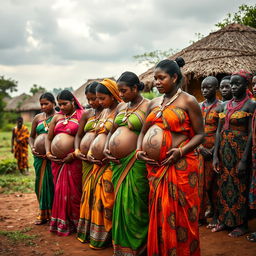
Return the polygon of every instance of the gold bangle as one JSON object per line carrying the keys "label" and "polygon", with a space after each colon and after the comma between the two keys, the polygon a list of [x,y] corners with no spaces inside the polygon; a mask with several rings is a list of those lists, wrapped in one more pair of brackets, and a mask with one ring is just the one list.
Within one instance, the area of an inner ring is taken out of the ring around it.
{"label": "gold bangle", "polygon": [[76,156],[81,152],[80,149],[77,148],[74,152],[75,156]]}
{"label": "gold bangle", "polygon": [[136,150],[136,152],[135,156],[137,160],[139,160],[138,157],[138,153],[140,152],[144,152],[141,150]]}
{"label": "gold bangle", "polygon": [[180,158],[182,158],[183,154],[182,148],[180,147],[179,146]]}
{"label": "gold bangle", "polygon": [[50,151],[46,153],[46,156],[49,157],[49,155],[52,155]]}

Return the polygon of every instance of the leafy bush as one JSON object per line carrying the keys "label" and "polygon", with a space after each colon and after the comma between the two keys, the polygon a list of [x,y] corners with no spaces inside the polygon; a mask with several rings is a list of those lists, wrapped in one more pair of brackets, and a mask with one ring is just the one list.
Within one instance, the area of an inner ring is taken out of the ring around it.
{"label": "leafy bush", "polygon": [[5,174],[14,173],[17,169],[17,164],[16,160],[12,159],[5,159],[0,161],[0,174]]}

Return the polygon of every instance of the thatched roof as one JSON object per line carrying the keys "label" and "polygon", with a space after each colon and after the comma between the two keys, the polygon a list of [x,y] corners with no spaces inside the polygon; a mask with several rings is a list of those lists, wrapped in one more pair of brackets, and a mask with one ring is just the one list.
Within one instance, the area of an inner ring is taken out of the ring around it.
{"label": "thatched roof", "polygon": [[27,99],[31,97],[31,96],[28,95],[24,93],[20,95],[12,98],[8,98],[8,100],[6,97],[5,103],[6,101],[5,111],[19,111],[23,102],[27,100]]}
{"label": "thatched roof", "polygon": [[[97,78],[95,79],[88,79],[86,83],[81,86],[73,92],[73,95],[76,97],[83,107],[84,107],[88,104],[85,94],[85,90],[86,86],[87,86],[91,83],[95,81],[98,82],[102,81],[105,78]],[[115,80],[112,76],[111,78],[108,78],[114,80]]]}
{"label": "thatched roof", "polygon": [[[229,74],[240,69],[244,69],[252,72],[256,72],[256,29],[246,26],[238,24],[231,24],[215,32],[210,33],[209,35],[191,45],[168,58],[173,60],[179,56],[183,57],[186,63],[182,70],[188,81],[189,80],[204,77],[211,75],[215,76],[218,74]],[[146,84],[153,84],[153,68],[149,68],[151,69],[140,75],[140,79]]]}

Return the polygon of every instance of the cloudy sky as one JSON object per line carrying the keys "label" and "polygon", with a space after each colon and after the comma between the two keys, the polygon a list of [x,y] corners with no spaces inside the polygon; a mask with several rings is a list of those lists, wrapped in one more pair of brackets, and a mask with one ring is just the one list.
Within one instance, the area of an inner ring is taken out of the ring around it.
{"label": "cloudy sky", "polygon": [[181,49],[189,45],[189,41],[196,39],[195,33],[207,34],[216,28],[214,24],[224,19],[227,13],[237,11],[239,6],[244,3],[253,4],[252,0],[190,0],[184,1],[162,0],[7,0],[1,1],[0,10],[0,74],[18,81],[18,92],[13,95],[28,91],[33,84],[38,84],[50,90],[55,87],[72,87],[76,89],[90,78],[99,78],[113,76],[117,78],[123,72],[127,70],[134,71],[138,75],[147,70],[147,66],[137,64],[131,56],[158,49],[166,50],[170,48]]}

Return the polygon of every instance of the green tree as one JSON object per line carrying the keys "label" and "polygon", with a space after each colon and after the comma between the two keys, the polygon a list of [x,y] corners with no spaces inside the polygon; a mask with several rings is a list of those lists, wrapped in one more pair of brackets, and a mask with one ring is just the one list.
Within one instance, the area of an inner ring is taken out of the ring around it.
{"label": "green tree", "polygon": [[43,92],[41,93],[46,92],[46,89],[45,88],[40,86],[36,84],[32,84],[34,85],[31,87],[29,92],[33,95],[34,95],[38,92]]}
{"label": "green tree", "polygon": [[160,61],[174,54],[178,51],[178,49],[174,49],[176,50],[169,48],[171,49],[165,50],[157,50],[149,52],[145,52],[145,53],[133,56],[133,57],[138,63],[142,63],[148,66],[150,66],[154,65]]}
{"label": "green tree", "polygon": [[5,79],[4,76],[0,76],[0,128],[2,127],[4,118],[3,119],[3,114],[4,110],[6,103],[5,105],[4,98],[6,97],[10,97],[9,93],[16,91],[17,91],[18,82],[9,78],[10,79]]}
{"label": "green tree", "polygon": [[226,18],[223,21],[216,24],[214,25],[220,28],[222,28],[232,23],[236,23],[241,24],[255,28],[256,28],[256,4],[251,6],[244,4],[240,6],[239,5],[238,11],[233,14],[229,13],[228,13]]}

